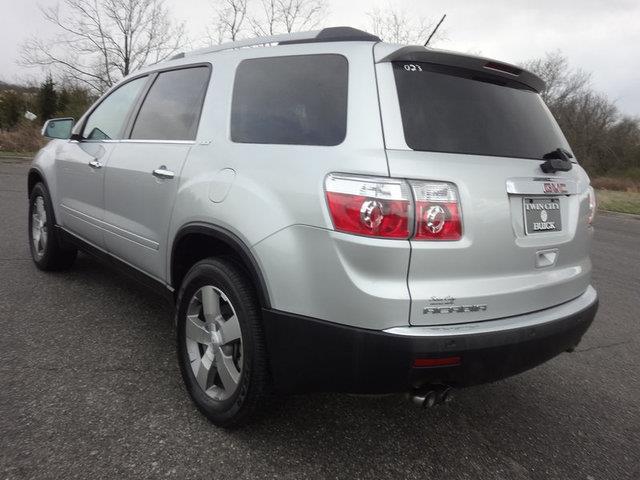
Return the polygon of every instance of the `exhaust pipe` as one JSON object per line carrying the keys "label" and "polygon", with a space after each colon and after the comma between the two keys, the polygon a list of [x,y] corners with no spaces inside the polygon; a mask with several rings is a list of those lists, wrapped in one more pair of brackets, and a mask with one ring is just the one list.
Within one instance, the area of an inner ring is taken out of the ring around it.
{"label": "exhaust pipe", "polygon": [[435,405],[449,403],[453,400],[454,394],[452,386],[440,385],[434,385],[422,390],[422,392],[410,395],[410,399],[413,404],[423,409],[431,408],[435,406]]}

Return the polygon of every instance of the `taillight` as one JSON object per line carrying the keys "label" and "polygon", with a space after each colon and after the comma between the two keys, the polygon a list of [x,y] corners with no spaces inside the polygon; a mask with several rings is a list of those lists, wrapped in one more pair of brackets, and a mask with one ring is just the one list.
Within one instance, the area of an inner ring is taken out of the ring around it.
{"label": "taillight", "polygon": [[408,239],[410,234],[411,227],[410,223],[411,195],[407,183],[403,180],[383,178],[362,177],[334,174],[330,174],[325,180],[325,189],[330,212],[336,230],[349,233],[378,237]]}
{"label": "taillight", "polygon": [[[462,236],[462,221],[457,189],[453,184],[445,182],[421,181],[407,181],[399,179],[355,176],[336,174],[329,174],[325,182],[325,189],[329,208],[335,229],[344,232],[386,238],[426,240],[459,240]],[[415,209],[413,205],[411,191],[415,202]]]}
{"label": "taillight", "polygon": [[590,185],[588,189],[589,203],[589,209],[588,224],[591,225],[594,219],[596,213],[597,207],[597,201],[595,191]]}
{"label": "taillight", "polygon": [[414,237],[417,240],[459,240],[462,236],[462,221],[457,189],[453,184],[445,182],[410,181],[416,204],[416,225]]}

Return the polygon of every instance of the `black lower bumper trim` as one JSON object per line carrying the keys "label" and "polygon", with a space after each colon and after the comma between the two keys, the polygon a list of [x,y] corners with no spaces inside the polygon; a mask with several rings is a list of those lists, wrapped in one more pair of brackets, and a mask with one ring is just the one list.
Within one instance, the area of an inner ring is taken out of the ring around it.
{"label": "black lower bumper trim", "polygon": [[[459,387],[495,381],[530,369],[577,345],[595,317],[598,305],[597,300],[589,307],[572,315],[540,325],[481,334],[432,337],[402,336],[379,331],[356,328],[268,309],[263,310],[264,323],[272,374],[276,389],[283,392],[327,391],[357,393],[386,393],[407,391],[430,384],[445,384]],[[431,358],[460,356],[460,365],[423,368],[413,368],[414,358]]]}

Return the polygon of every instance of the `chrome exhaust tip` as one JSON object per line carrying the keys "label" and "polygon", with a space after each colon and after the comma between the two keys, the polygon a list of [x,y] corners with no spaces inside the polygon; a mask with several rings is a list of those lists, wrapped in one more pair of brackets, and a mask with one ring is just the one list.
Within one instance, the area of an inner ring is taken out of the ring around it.
{"label": "chrome exhaust tip", "polygon": [[454,397],[454,389],[450,386],[439,385],[428,387],[422,390],[421,393],[410,394],[410,402],[423,409],[432,408],[437,405],[442,404],[446,404],[452,402]]}

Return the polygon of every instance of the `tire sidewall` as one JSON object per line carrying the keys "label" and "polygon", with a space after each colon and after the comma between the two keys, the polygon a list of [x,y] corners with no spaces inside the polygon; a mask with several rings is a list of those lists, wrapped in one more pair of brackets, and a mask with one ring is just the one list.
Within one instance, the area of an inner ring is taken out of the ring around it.
{"label": "tire sidewall", "polygon": [[[238,289],[225,270],[225,265],[214,260],[208,260],[197,264],[191,270],[185,278],[178,297],[176,313],[177,343],[177,350],[181,372],[187,388],[197,407],[216,424],[223,426],[234,421],[245,403],[251,387],[252,371],[255,344],[248,318],[251,314],[246,307],[247,300]],[[208,396],[198,384],[191,368],[186,347],[185,334],[186,315],[190,300],[199,288],[208,285],[214,286],[224,293],[232,304],[239,321],[243,344],[243,352],[241,376],[240,383],[236,391],[227,399],[221,401],[215,400]]]}

